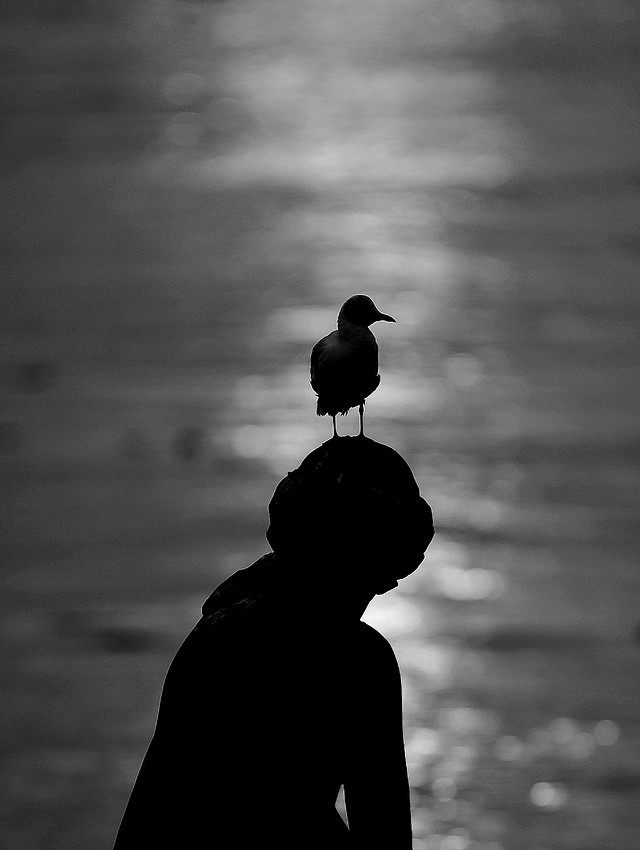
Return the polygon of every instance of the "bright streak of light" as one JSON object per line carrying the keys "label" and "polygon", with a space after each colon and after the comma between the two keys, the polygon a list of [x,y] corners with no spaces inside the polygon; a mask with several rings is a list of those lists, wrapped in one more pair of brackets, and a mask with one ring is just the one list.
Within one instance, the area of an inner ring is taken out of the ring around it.
{"label": "bright streak of light", "polygon": [[439,713],[439,723],[458,735],[492,735],[496,733],[498,721],[493,712],[479,709],[469,706],[454,706],[449,708],[443,708]]}
{"label": "bright streak of light", "polygon": [[554,720],[549,726],[549,731],[553,738],[559,745],[563,745],[569,743],[577,732],[577,726],[575,722],[569,718],[562,717]]}
{"label": "bright streak of light", "polygon": [[422,376],[396,373],[385,370],[380,386],[375,395],[376,414],[383,417],[394,418],[438,413],[446,401],[446,393],[441,381],[437,379],[429,379]]}
{"label": "bright streak of light", "polygon": [[316,307],[298,307],[296,308],[282,308],[272,311],[269,318],[267,329],[267,334],[269,338],[281,341],[291,341],[313,345],[318,340],[335,329],[337,320],[337,309]]}
{"label": "bright streak of light", "polygon": [[443,850],[467,850],[470,846],[470,836],[467,830],[462,828],[458,828],[453,830],[445,836],[442,846]]}
{"label": "bright streak of light", "polygon": [[232,437],[232,446],[236,454],[241,457],[250,458],[260,458],[267,454],[269,447],[269,439],[265,428],[254,425],[245,425],[237,428]]}
{"label": "bright streak of light", "polygon": [[587,732],[577,732],[568,743],[565,748],[567,755],[577,760],[586,759],[593,755],[596,748],[596,743],[592,735]]}
{"label": "bright streak of light", "polygon": [[243,425],[233,429],[230,435],[231,450],[238,456],[249,459],[261,460],[278,475],[284,475],[298,466],[300,461],[313,447],[316,433],[313,429],[304,427],[300,424],[287,425],[280,423],[272,425]]}
{"label": "bright streak of light", "polygon": [[553,811],[558,810],[566,806],[569,800],[569,793],[565,786],[558,783],[538,782],[530,789],[530,798],[532,803],[537,807]]}
{"label": "bright streak of light", "polygon": [[461,601],[477,601],[498,598],[504,591],[505,583],[503,577],[494,570],[482,568],[463,569],[448,565],[434,565],[431,570],[428,577],[428,583],[432,592],[449,599]]}
{"label": "bright streak of light", "polygon": [[455,796],[458,790],[455,780],[449,777],[438,777],[432,784],[431,788],[434,798],[440,802],[446,802],[452,800]]}
{"label": "bright streak of light", "polygon": [[455,662],[458,654],[454,648],[435,644],[411,644],[398,647],[398,656],[403,667],[418,673],[424,682],[426,688],[433,691],[442,690],[451,684]]}
{"label": "bright streak of light", "polygon": [[391,596],[387,594],[383,596],[377,596],[368,607],[363,617],[363,621],[385,634],[409,634],[418,630],[422,623],[422,617],[420,609],[417,604],[406,598],[396,595]]}
{"label": "bright streak of light", "polygon": [[417,728],[411,735],[408,740],[406,745],[407,757],[412,760],[418,760],[423,763],[426,762],[431,762],[442,755],[443,747],[442,735],[437,729],[427,728]]}

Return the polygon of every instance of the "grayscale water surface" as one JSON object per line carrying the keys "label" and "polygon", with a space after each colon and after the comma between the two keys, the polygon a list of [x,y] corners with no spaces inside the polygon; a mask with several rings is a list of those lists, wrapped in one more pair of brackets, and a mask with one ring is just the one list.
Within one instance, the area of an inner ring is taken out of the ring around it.
{"label": "grayscale water surface", "polygon": [[[159,692],[168,663],[215,584],[266,551],[267,504],[279,479],[331,433],[331,421],[317,418],[308,378],[309,348],[335,325],[336,310],[351,293],[367,292],[398,324],[376,326],[383,382],[366,407],[367,434],[406,456],[436,517],[437,535],[419,572],[373,603],[366,616],[393,644],[402,667],[416,850],[636,850],[640,844],[640,578],[638,574],[638,226],[640,221],[639,12],[632,1],[571,2],[288,0],[207,3],[147,1],[134,4],[61,4],[48,14],[36,4],[9,4],[0,38],[3,112],[0,468],[5,492],[2,526],[2,842],[15,850],[110,846],[154,722]],[[356,413],[339,422],[340,433],[357,433]]]}

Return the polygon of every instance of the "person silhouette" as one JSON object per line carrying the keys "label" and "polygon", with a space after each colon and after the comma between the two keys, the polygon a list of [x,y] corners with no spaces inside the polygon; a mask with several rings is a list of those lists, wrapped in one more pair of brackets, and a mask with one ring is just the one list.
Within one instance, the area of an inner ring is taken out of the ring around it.
{"label": "person silhouette", "polygon": [[[410,468],[396,451],[366,438],[341,437],[325,442],[279,483],[270,502],[267,538],[273,551],[226,579],[204,603],[202,616],[173,659],[163,687],[155,730],[118,830],[114,850],[167,846],[253,849],[264,845],[294,850],[412,850],[409,794],[403,736],[401,679],[394,652],[385,638],[360,619],[373,596],[391,589],[420,564],[434,533],[430,507],[421,497]],[[347,824],[335,806],[341,786],[344,790]]]}

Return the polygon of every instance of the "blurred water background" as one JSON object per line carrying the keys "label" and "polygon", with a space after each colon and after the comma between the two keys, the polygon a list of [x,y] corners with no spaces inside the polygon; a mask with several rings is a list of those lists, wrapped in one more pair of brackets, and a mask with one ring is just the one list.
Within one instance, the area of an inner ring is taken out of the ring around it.
{"label": "blurred water background", "polygon": [[[381,349],[382,385],[367,404],[367,433],[406,456],[436,517],[437,535],[420,570],[395,591],[377,599],[365,617],[391,640],[402,667],[416,850],[636,850],[640,845],[640,578],[638,574],[638,337],[640,12],[634,0],[229,0],[225,2],[60,0],[45,4],[8,0],[0,15],[2,225],[0,471],[2,480],[1,845],[16,850],[110,847],[153,725],[162,680],[174,652],[197,618],[202,601],[220,580],[266,551],[267,504],[279,479],[331,433],[331,421],[316,418],[307,360],[312,343],[333,328],[338,307],[351,293],[366,292],[398,323],[375,327]],[[357,414],[338,422],[342,433],[357,433]],[[247,763],[248,786],[255,787],[260,770]]]}

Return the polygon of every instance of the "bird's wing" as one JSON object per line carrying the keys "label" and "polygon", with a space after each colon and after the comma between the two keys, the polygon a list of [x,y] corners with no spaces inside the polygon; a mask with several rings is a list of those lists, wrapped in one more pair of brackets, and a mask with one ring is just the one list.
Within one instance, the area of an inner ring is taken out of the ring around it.
{"label": "bird's wing", "polygon": [[321,370],[335,359],[337,338],[337,332],[335,331],[315,343],[311,353],[310,368],[311,385],[318,393],[318,383],[322,381]]}
{"label": "bird's wing", "polygon": [[310,378],[312,386],[317,379],[317,373],[321,357],[323,340],[321,340],[315,344],[311,352],[310,365]]}

